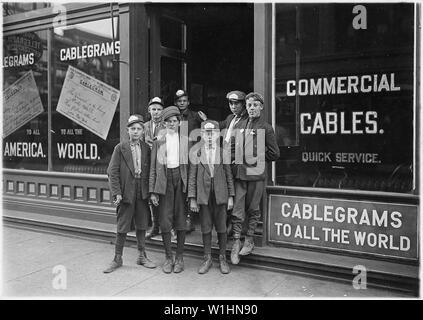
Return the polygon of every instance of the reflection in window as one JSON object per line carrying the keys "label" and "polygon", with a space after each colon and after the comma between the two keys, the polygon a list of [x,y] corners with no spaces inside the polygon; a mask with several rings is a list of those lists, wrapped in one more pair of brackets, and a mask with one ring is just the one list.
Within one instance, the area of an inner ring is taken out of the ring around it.
{"label": "reflection in window", "polygon": [[[354,17],[352,13],[353,4],[306,4],[302,5],[276,4],[276,67],[275,93],[276,109],[276,132],[282,155],[276,165],[276,179],[278,185],[401,192],[412,192],[413,176],[413,37],[414,19],[413,4],[366,4],[368,22],[368,29],[354,29],[351,24]],[[299,133],[299,144],[295,143],[295,135]]]}
{"label": "reflection in window", "polygon": [[47,133],[48,123],[47,111],[48,103],[47,68],[47,32],[42,30],[37,32],[29,32],[3,37],[3,44],[3,106],[3,164],[5,168],[34,170],[48,170],[48,137]]}
{"label": "reflection in window", "polygon": [[[52,108],[52,124],[53,128],[52,145],[53,169],[57,171],[105,174],[114,147],[120,140],[119,121],[119,103],[114,113],[110,128],[104,139],[93,131],[82,125],[83,120],[77,123],[56,110],[63,88],[64,82],[70,66],[88,75],[91,82],[98,80],[114,88],[119,90],[119,64],[115,61],[119,61],[120,45],[118,34],[118,21],[115,17],[113,25],[116,39],[112,39],[112,24],[110,19],[101,20],[58,28],[54,29],[53,49],[54,53]],[[93,100],[83,102],[82,97],[78,98],[78,86],[74,91],[72,99],[81,99],[80,107],[88,112],[93,106]],[[109,104],[98,107],[105,108],[101,111],[105,114],[113,107]],[[103,91],[102,96],[108,96]],[[90,116],[91,121],[95,121],[92,116]],[[112,94],[111,99],[115,99]]]}
{"label": "reflection in window", "polygon": [[10,16],[16,14],[28,12],[33,11],[39,9],[46,8],[51,6],[51,3],[41,2],[3,2],[3,16]]}

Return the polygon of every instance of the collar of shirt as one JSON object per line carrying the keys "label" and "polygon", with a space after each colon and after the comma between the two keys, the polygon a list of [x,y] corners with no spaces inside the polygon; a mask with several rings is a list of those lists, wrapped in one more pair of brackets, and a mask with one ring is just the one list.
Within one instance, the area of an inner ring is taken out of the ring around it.
{"label": "collar of shirt", "polygon": [[129,142],[131,147],[139,145],[138,146],[140,145],[140,141],[139,140],[134,142],[132,141]]}

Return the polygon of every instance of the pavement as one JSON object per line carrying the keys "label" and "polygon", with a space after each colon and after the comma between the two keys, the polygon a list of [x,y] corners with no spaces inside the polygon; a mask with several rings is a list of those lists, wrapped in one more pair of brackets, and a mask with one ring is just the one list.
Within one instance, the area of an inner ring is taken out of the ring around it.
{"label": "pavement", "polygon": [[195,256],[184,256],[185,271],[179,274],[166,274],[162,272],[161,265],[164,261],[164,251],[147,249],[148,256],[159,266],[155,269],[149,269],[136,265],[137,251],[135,246],[124,247],[123,267],[110,274],[105,274],[101,271],[109,264],[113,257],[114,245],[106,241],[63,234],[48,233],[43,231],[22,229],[11,226],[3,226],[2,297],[7,299],[20,298],[80,298],[85,297],[100,298],[109,298],[190,299],[210,298],[233,299],[277,299],[288,298],[303,299],[326,298],[411,298],[400,292],[371,288],[356,290],[351,283],[330,281],[289,273],[275,272],[241,266],[231,266],[231,273],[227,275],[220,274],[217,258],[215,256],[213,266],[207,274],[201,275],[196,272],[202,260]]}

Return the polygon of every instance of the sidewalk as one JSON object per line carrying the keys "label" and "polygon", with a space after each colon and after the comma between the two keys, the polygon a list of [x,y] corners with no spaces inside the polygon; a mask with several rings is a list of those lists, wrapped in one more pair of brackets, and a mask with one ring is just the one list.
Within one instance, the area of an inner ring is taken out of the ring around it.
{"label": "sidewalk", "polygon": [[[283,298],[287,297],[298,298],[316,298],[333,297],[344,298],[411,297],[398,292],[370,288],[363,290],[355,290],[351,284],[332,282],[285,273],[267,271],[239,266],[232,266],[232,272],[228,275],[221,275],[216,258],[210,271],[205,275],[199,275],[196,270],[202,261],[196,257],[190,256],[184,257],[185,271],[180,274],[164,274],[160,267],[164,259],[164,252],[148,250],[148,257],[159,265],[156,269],[147,269],[135,264],[137,253],[136,247],[124,247],[124,266],[109,275],[101,272],[113,258],[114,245],[94,239],[81,238],[68,235],[59,235],[3,226],[3,285],[2,296],[7,298],[16,297],[98,297],[121,298],[127,297],[160,299],[167,298]],[[53,281],[57,274],[52,269],[59,264],[65,268],[67,277],[65,290],[53,289]]]}

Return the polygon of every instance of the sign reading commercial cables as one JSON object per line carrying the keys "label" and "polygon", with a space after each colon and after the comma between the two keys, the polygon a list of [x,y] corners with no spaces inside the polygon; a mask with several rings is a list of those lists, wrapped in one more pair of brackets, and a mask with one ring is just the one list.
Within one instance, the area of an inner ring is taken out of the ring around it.
{"label": "sign reading commercial cables", "polygon": [[120,96],[120,91],[71,66],[69,66],[62,89],[57,107],[57,111],[83,127],[89,130],[103,139],[106,140],[110,127]]}
{"label": "sign reading commercial cables", "polygon": [[43,107],[39,93],[32,70],[26,73],[10,86],[3,91],[3,139],[43,112]]}
{"label": "sign reading commercial cables", "polygon": [[269,232],[270,242],[285,243],[314,247],[345,250],[345,251],[411,259],[418,259],[418,235],[417,226],[418,208],[414,205],[404,205],[388,203],[327,199],[321,198],[299,197],[276,195],[271,195],[269,203]]}

